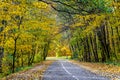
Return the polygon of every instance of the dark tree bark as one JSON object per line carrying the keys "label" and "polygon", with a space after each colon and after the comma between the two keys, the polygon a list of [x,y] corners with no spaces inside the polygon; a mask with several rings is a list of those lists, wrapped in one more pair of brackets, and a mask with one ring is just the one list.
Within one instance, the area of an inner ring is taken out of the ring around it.
{"label": "dark tree bark", "polygon": [[104,37],[103,32],[101,28],[101,27],[97,29],[97,33],[98,39],[99,40],[102,52],[101,53],[102,58],[102,62],[106,61],[105,46],[104,41]]}
{"label": "dark tree bark", "polygon": [[[84,61],[88,61],[87,54],[87,48],[86,41],[84,41],[83,45],[84,43],[84,53],[83,57]],[[85,40],[85,39],[84,38],[84,40]]]}
{"label": "dark tree bark", "polygon": [[118,36],[117,42],[118,52],[120,52],[120,36],[119,31],[119,27],[116,27],[117,36]]}
{"label": "dark tree bark", "polygon": [[21,58],[22,58],[21,61],[21,66],[23,67],[24,66],[23,57],[23,51],[21,49],[21,55],[22,53]]}
{"label": "dark tree bark", "polygon": [[17,44],[17,38],[15,38],[14,41],[14,49],[13,58],[13,62],[12,69],[13,67],[12,72],[13,74],[15,71],[15,60],[16,56]]}
{"label": "dark tree bark", "polygon": [[88,35],[86,38],[87,50],[87,55],[88,53],[87,57],[88,57],[87,61],[90,62],[91,62],[91,54],[89,42]]}
{"label": "dark tree bark", "polygon": [[112,27],[111,28],[111,33],[112,39],[111,37],[112,45],[113,50],[112,48],[113,52],[114,53],[112,53],[115,58],[117,59],[116,53],[115,42],[113,38],[114,34],[114,31]]}
{"label": "dark tree bark", "polygon": [[4,48],[2,47],[0,47],[0,73],[2,73],[2,60],[4,53]]}
{"label": "dark tree bark", "polygon": [[47,60],[46,59],[48,52],[50,44],[50,41],[49,41],[44,45],[43,54],[43,60]]}
{"label": "dark tree bark", "polygon": [[99,60],[97,50],[97,45],[96,38],[96,34],[94,34],[94,38],[91,37],[92,35],[90,37],[91,46],[94,57],[95,62],[99,62]]}

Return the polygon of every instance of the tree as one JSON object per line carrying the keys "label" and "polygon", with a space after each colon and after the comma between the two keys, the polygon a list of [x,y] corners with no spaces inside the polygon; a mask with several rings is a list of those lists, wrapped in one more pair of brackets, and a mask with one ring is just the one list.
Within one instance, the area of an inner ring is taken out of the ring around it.
{"label": "tree", "polygon": [[[1,25],[3,27],[0,27],[1,31],[0,34],[1,34],[3,38],[0,42],[0,44],[4,49],[4,55],[3,60],[2,67],[6,67],[6,68],[2,68],[4,76],[5,75],[12,73],[16,72],[22,65],[22,67],[26,65],[33,65],[31,64],[40,61],[45,60],[46,57],[48,52],[51,36],[54,33],[50,32],[54,27],[53,28],[50,26],[54,26],[56,25],[55,21],[55,17],[50,17],[54,15],[55,14],[50,14],[51,8],[46,4],[45,3],[31,0],[31,1],[22,0],[15,1],[11,0],[9,1],[1,1],[1,3],[0,8],[4,11],[1,11],[2,15],[0,18],[1,22],[0,26]],[[39,59],[35,59],[38,55],[39,57]],[[5,69],[7,70],[6,73],[5,71],[4,73]]]}

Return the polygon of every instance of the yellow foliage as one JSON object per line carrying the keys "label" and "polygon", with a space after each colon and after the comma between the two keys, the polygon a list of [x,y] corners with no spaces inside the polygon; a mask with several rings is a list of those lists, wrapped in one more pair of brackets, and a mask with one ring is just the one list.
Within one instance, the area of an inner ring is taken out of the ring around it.
{"label": "yellow foliage", "polygon": [[34,2],[33,5],[38,8],[43,9],[45,9],[49,6],[45,3],[41,2]]}

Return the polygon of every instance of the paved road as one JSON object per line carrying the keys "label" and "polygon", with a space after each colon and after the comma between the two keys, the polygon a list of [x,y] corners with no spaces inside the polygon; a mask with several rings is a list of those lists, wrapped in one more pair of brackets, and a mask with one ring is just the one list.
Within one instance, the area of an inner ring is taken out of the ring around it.
{"label": "paved road", "polygon": [[99,75],[97,75],[93,73],[82,68],[78,66],[73,64],[66,60],[65,61],[63,60],[59,60],[55,62],[46,70],[46,71],[44,75],[43,80],[111,80],[109,79]]}

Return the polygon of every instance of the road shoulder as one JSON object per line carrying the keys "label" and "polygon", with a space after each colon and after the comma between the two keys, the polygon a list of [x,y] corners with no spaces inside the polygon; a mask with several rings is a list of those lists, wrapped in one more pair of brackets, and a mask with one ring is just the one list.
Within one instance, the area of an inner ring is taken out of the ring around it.
{"label": "road shoulder", "polygon": [[55,61],[53,60],[49,61],[48,59],[47,61],[43,61],[42,63],[37,64],[32,68],[28,70],[18,72],[5,77],[0,80],[42,80],[42,78],[44,74],[44,73],[49,66],[50,65]]}
{"label": "road shoulder", "polygon": [[93,63],[85,62],[81,62],[74,60],[72,60],[68,61],[83,68],[85,68],[85,69],[90,71],[96,74],[98,74],[109,78],[113,80],[120,80],[120,67],[118,66],[110,65],[99,63]]}

